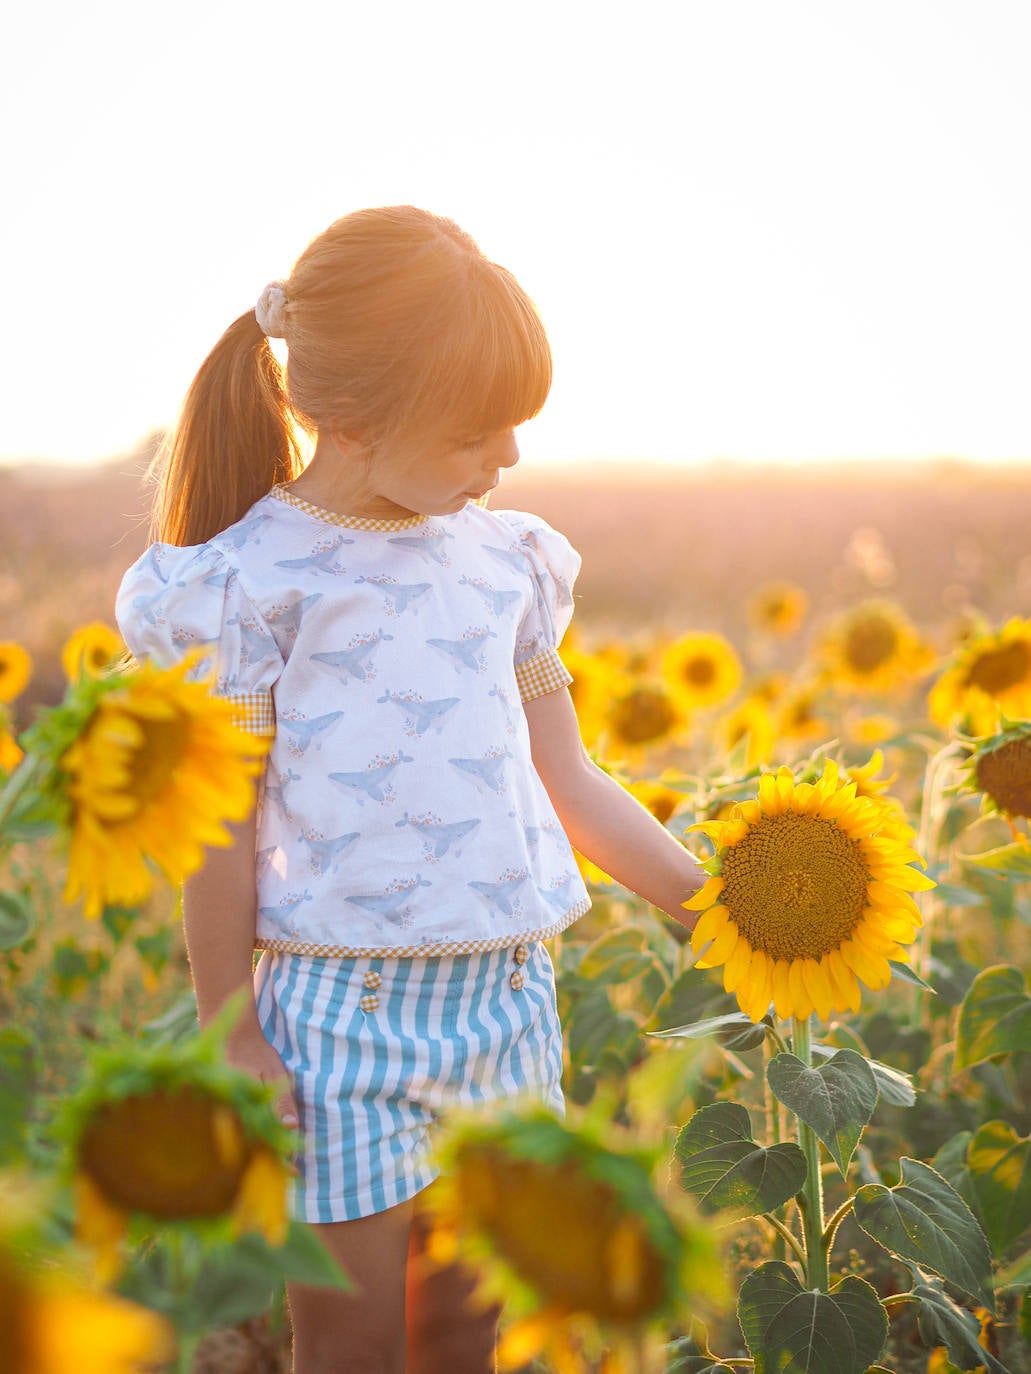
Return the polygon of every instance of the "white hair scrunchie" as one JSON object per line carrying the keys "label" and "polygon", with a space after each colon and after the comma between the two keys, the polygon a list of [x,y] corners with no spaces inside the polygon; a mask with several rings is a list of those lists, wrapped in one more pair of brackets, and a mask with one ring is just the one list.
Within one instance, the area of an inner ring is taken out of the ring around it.
{"label": "white hair scrunchie", "polygon": [[270,338],[285,338],[285,310],[288,303],[282,282],[274,282],[266,286],[260,296],[254,311],[257,322],[263,333]]}

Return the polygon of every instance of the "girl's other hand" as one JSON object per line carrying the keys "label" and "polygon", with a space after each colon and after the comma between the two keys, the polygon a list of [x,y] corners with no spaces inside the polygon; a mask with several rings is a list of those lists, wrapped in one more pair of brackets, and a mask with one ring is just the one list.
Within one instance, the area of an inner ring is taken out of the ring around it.
{"label": "girl's other hand", "polygon": [[257,1021],[253,1020],[237,1027],[228,1038],[226,1044],[226,1059],[233,1067],[256,1078],[262,1083],[282,1087],[274,1102],[275,1109],[280,1119],[286,1127],[295,1128],[299,1125],[299,1113],[287,1071],[280,1056],[263,1034]]}

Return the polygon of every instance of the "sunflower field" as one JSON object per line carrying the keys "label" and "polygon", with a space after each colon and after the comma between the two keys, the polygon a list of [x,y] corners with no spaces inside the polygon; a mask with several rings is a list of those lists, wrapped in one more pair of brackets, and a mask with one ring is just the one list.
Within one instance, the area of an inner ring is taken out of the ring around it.
{"label": "sunflower field", "polygon": [[[472,1264],[485,1300],[504,1302],[499,1367],[528,1374],[730,1374],[741,1369],[822,1374],[1031,1371],[1031,565],[1012,492],[987,505],[937,505],[931,530],[914,529],[911,495],[875,509],[871,486],[822,508],[801,485],[776,508],[726,480],[689,492],[648,542],[616,532],[616,499],[528,492],[525,503],[567,531],[585,555],[585,587],[562,653],[588,752],[697,856],[705,871],[691,934],[583,860],[594,907],[552,944],[565,1035],[567,1118],[518,1109],[445,1121],[438,1150],[443,1171],[429,1219],[432,1262]],[[126,665],[105,604],[111,577],[71,610],[67,590],[32,589],[47,615],[13,614],[0,653],[0,1316],[3,1374],[290,1370],[285,1282],[348,1285],[309,1230],[286,1219],[291,1144],[267,1088],[228,1066],[224,1045],[236,1008],[199,1033],[180,931],[178,886],[250,811],[265,744],[230,724],[231,710],[188,670]],[[721,508],[739,526],[695,539],[690,525]],[[622,500],[623,526],[655,504],[655,490]],[[25,575],[14,532],[0,591]]]}

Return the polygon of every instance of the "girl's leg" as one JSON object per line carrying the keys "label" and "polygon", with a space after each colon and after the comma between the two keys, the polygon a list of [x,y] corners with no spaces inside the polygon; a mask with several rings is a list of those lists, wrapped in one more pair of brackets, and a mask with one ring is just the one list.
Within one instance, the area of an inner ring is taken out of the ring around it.
{"label": "girl's leg", "polygon": [[317,1235],[352,1280],[353,1287],[348,1291],[298,1284],[287,1285],[294,1345],[293,1374],[405,1374],[405,1278],[413,1205],[409,1202],[357,1220],[317,1225]]}
{"label": "girl's leg", "polygon": [[428,1262],[424,1253],[427,1223],[417,1204],[411,1229],[406,1315],[408,1351],[407,1374],[495,1374],[495,1347],[500,1307],[472,1307],[467,1304],[476,1284],[476,1275],[464,1265],[456,1264],[442,1267]]}

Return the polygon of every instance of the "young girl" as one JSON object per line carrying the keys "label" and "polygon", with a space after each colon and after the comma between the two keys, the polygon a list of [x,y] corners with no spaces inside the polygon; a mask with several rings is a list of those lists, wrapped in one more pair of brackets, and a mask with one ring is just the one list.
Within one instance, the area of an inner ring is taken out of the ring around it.
{"label": "young girl", "polygon": [[[466,1276],[454,1272],[408,1288],[409,1350],[405,1355],[406,1272],[416,1195],[432,1183],[432,1125],[448,1107],[531,1093],[561,1111],[562,1048],[547,941],[589,908],[571,845],[685,926],[693,919],[681,907],[705,878],[690,854],[621,787],[590,762],[582,746],[558,646],[569,619],[579,558],[562,536],[534,516],[486,508],[487,495],[519,458],[514,429],[541,409],[551,384],[551,353],[535,308],[515,280],[451,221],[405,206],[360,211],[335,222],[220,340],[195,378],[163,462],[154,545],[124,576],[117,619],[132,653],[166,662],[199,645],[212,651],[220,692],[239,703],[241,724],[273,736],[258,814],[184,888],[185,935],[202,1023],[253,976],[254,998],[230,1041],[232,1062],[268,1082],[287,1078],[279,1109],[300,1135],[293,1215],[313,1225],[355,1283],[352,1292],[290,1286],[296,1374],[491,1370],[495,1315],[465,1313]],[[284,338],[289,358],[283,375],[267,339]],[[314,457],[302,467],[298,426],[314,439]]]}

